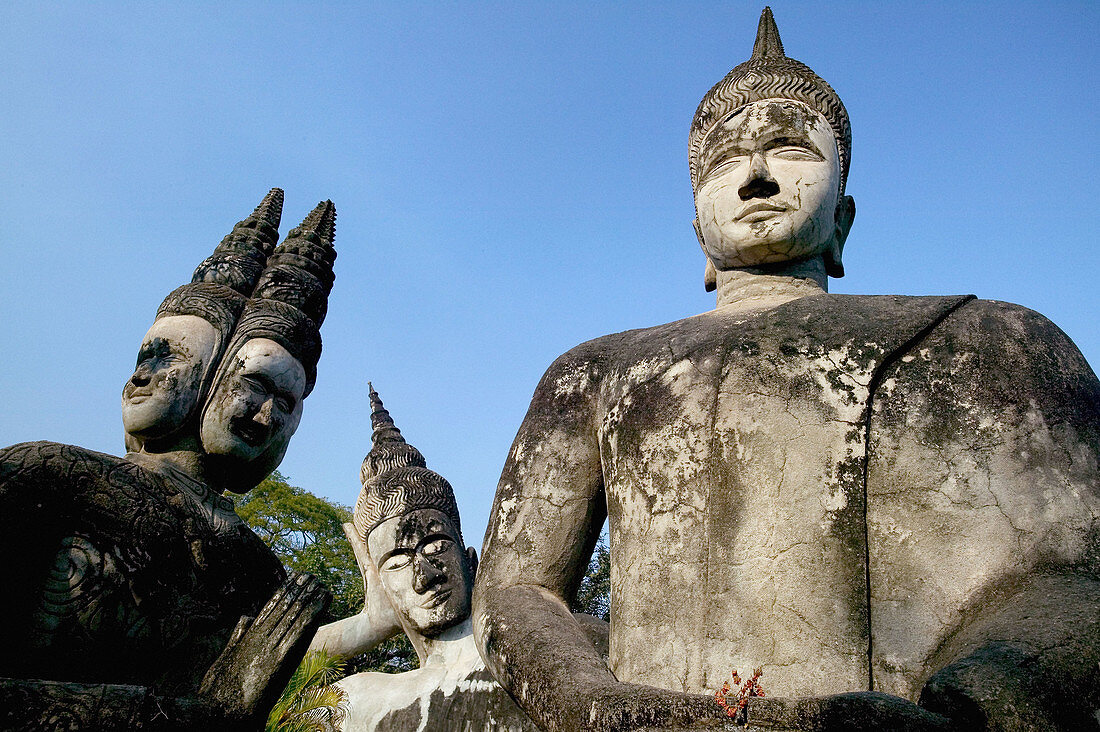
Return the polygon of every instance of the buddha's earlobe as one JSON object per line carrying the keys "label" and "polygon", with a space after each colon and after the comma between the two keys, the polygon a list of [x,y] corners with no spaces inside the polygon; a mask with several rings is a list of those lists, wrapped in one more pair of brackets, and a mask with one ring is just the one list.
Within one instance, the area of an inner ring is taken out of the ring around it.
{"label": "buddha's earlobe", "polygon": [[834,219],[835,223],[834,234],[829,246],[824,253],[824,259],[826,275],[836,278],[844,277],[844,269],[842,261],[842,253],[845,242],[853,224],[856,210],[854,200],[851,196],[843,196],[837,204]]}
{"label": "buddha's earlobe", "polygon": [[706,258],[706,262],[704,274],[704,286],[706,292],[712,292],[717,289],[716,278],[716,270],[703,245],[703,238],[697,217],[693,221],[693,226],[699,243],[704,252]]}

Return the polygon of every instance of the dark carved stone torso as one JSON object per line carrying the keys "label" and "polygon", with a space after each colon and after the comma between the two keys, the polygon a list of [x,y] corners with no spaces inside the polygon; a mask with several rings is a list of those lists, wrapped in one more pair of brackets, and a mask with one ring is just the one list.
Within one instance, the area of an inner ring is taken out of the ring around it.
{"label": "dark carved stone torso", "polygon": [[286,577],[280,564],[263,543],[233,514],[226,498],[202,494],[202,485],[150,470],[120,458],[58,443],[36,442],[16,445],[0,451],[0,499],[7,511],[0,521],[14,577],[6,589],[7,621],[0,633],[6,650],[0,663],[0,676],[151,685],[166,694],[191,693],[224,646],[241,615],[254,615]]}

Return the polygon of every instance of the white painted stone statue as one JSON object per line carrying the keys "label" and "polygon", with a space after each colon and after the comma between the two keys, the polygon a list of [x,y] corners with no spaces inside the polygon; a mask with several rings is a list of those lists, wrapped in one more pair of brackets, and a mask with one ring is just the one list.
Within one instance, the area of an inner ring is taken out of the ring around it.
{"label": "white painted stone statue", "polygon": [[[364,577],[366,596],[364,612],[320,628],[310,648],[342,656],[358,655],[400,632],[405,632],[418,654],[420,668],[399,674],[362,672],[338,682],[348,695],[350,708],[341,728],[349,732],[410,732],[414,730],[509,732],[534,731],[536,727],[492,678],[481,659],[473,638],[470,617],[470,599],[477,562],[475,549],[463,545],[457,507],[451,487],[443,477],[426,468],[423,456],[404,440],[375,391],[371,387],[373,445],[361,468],[362,488],[354,513],[354,523],[344,527]],[[606,644],[606,623],[585,615],[580,621],[597,640]]]}
{"label": "white painted stone statue", "polygon": [[[749,698],[743,722],[770,729],[1098,729],[1100,702],[1100,384],[1076,347],[1048,320],[1019,306],[964,297],[843,296],[827,294],[827,276],[842,276],[842,250],[856,211],[845,189],[852,145],[848,117],[836,92],[810,69],[785,55],[769,9],[764,10],[751,59],[733,70],[703,98],[691,127],[689,159],[708,289],[717,289],[717,309],[666,325],[615,334],[582,344],[554,361],[538,386],[502,472],[474,595],[474,631],[490,670],[545,730],[695,729],[722,725],[727,716],[712,697],[732,670],[762,669],[767,698]],[[611,555],[610,670],[592,647],[566,608],[606,519]]]}

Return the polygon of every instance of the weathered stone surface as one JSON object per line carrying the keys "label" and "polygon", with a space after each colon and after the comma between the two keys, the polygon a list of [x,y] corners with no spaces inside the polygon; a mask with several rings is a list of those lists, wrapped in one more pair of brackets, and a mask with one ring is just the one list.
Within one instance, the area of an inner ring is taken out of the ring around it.
{"label": "weathered stone surface", "polygon": [[[7,650],[0,658],[0,684],[0,717],[23,729],[257,729],[305,651],[330,597],[311,576],[287,577],[279,561],[234,512],[223,491],[246,492],[278,462],[296,425],[320,351],[318,322],[292,304],[262,297],[244,299],[267,269],[234,264],[241,258],[262,264],[276,239],[282,194],[276,189],[237,227],[189,283],[166,297],[139,353],[138,364],[122,395],[129,452],[124,459],[50,442],[27,443],[0,450],[0,535],[13,565],[0,641]],[[325,201],[300,230],[330,249],[335,211]],[[213,406],[212,428],[200,436],[200,422]],[[326,251],[319,258],[330,266],[335,253]],[[332,271],[318,287],[327,295]]]}
{"label": "weathered stone surface", "polygon": [[[747,722],[761,729],[1095,729],[1100,700],[1100,383],[1072,343],[1047,320],[1018,306],[953,297],[838,296],[826,294],[827,275],[842,275],[841,253],[856,210],[844,189],[851,147],[847,116],[833,89],[806,67],[785,57],[769,10],[764,10],[753,55],[705,96],[692,127],[690,155],[700,243],[707,257],[706,285],[719,291],[717,310],[665,325],[608,336],[580,345],[557,360],[542,378],[502,472],[474,597],[474,627],[487,665],[544,730],[717,729],[731,724],[711,696],[732,670],[762,667],[766,699],[750,699]],[[571,623],[566,604],[606,519],[610,534],[612,591],[609,672]]]}
{"label": "weathered stone surface", "polygon": [[[311,647],[344,657],[360,654],[400,632],[406,633],[418,653],[421,668],[398,674],[362,672],[338,682],[348,696],[349,710],[341,728],[350,732],[402,732],[406,730],[510,732],[533,732],[537,727],[496,682],[486,668],[474,642],[470,620],[470,599],[477,563],[475,550],[463,547],[458,510],[450,484],[428,468],[421,453],[406,442],[372,387],[373,444],[361,467],[363,488],[357,500],[353,523],[344,527],[362,572],[366,589],[366,606],[360,614],[320,628]],[[577,615],[575,625],[589,639],[587,651],[607,659],[607,623],[591,616]]]}

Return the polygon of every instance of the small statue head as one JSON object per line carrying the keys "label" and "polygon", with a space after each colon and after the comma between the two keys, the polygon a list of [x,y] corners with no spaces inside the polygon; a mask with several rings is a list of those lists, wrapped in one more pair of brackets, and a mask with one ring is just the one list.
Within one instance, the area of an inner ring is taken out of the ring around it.
{"label": "small statue head", "polygon": [[[336,255],[331,245],[335,223],[335,210],[330,200],[320,203],[299,227],[292,230],[271,256],[243,312],[219,366],[201,418],[199,432],[202,446],[222,475],[226,487],[237,492],[248,491],[279,465],[302,416],[303,401],[313,388],[321,349],[320,326],[333,280],[331,267]],[[276,287],[285,281],[287,269],[293,272],[295,288]],[[307,270],[301,252],[305,249],[313,256]],[[300,239],[308,239],[310,247],[302,247]]]}
{"label": "small statue head", "polygon": [[[198,409],[206,400],[215,372],[247,300],[259,277],[266,257],[277,241],[284,192],[275,187],[264,198],[249,217],[238,223],[194,274],[192,283],[176,289],[160,304],[154,323],[143,339],[134,373],[124,386],[122,408],[127,450],[137,453],[152,446],[152,451],[177,448],[182,438],[197,438]],[[209,267],[212,260],[218,263],[217,269]]]}
{"label": "small statue head", "polygon": [[769,7],[763,9],[752,57],[732,71],[705,95],[696,112],[689,137],[689,159],[696,206],[695,230],[708,260],[706,289],[714,290],[714,270],[761,267],[822,257],[827,275],[843,276],[842,249],[855,215],[854,200],[844,194],[850,159],[851,135],[847,112],[833,89],[804,64],[786,57]]}
{"label": "small statue head", "polygon": [[473,547],[464,548],[457,506],[452,488],[442,476],[426,468],[422,454],[404,440],[375,391],[371,387],[373,445],[362,466],[363,486],[352,517],[356,530],[367,546],[370,559],[381,581],[384,591],[407,633],[432,638],[468,618],[477,559]]}

